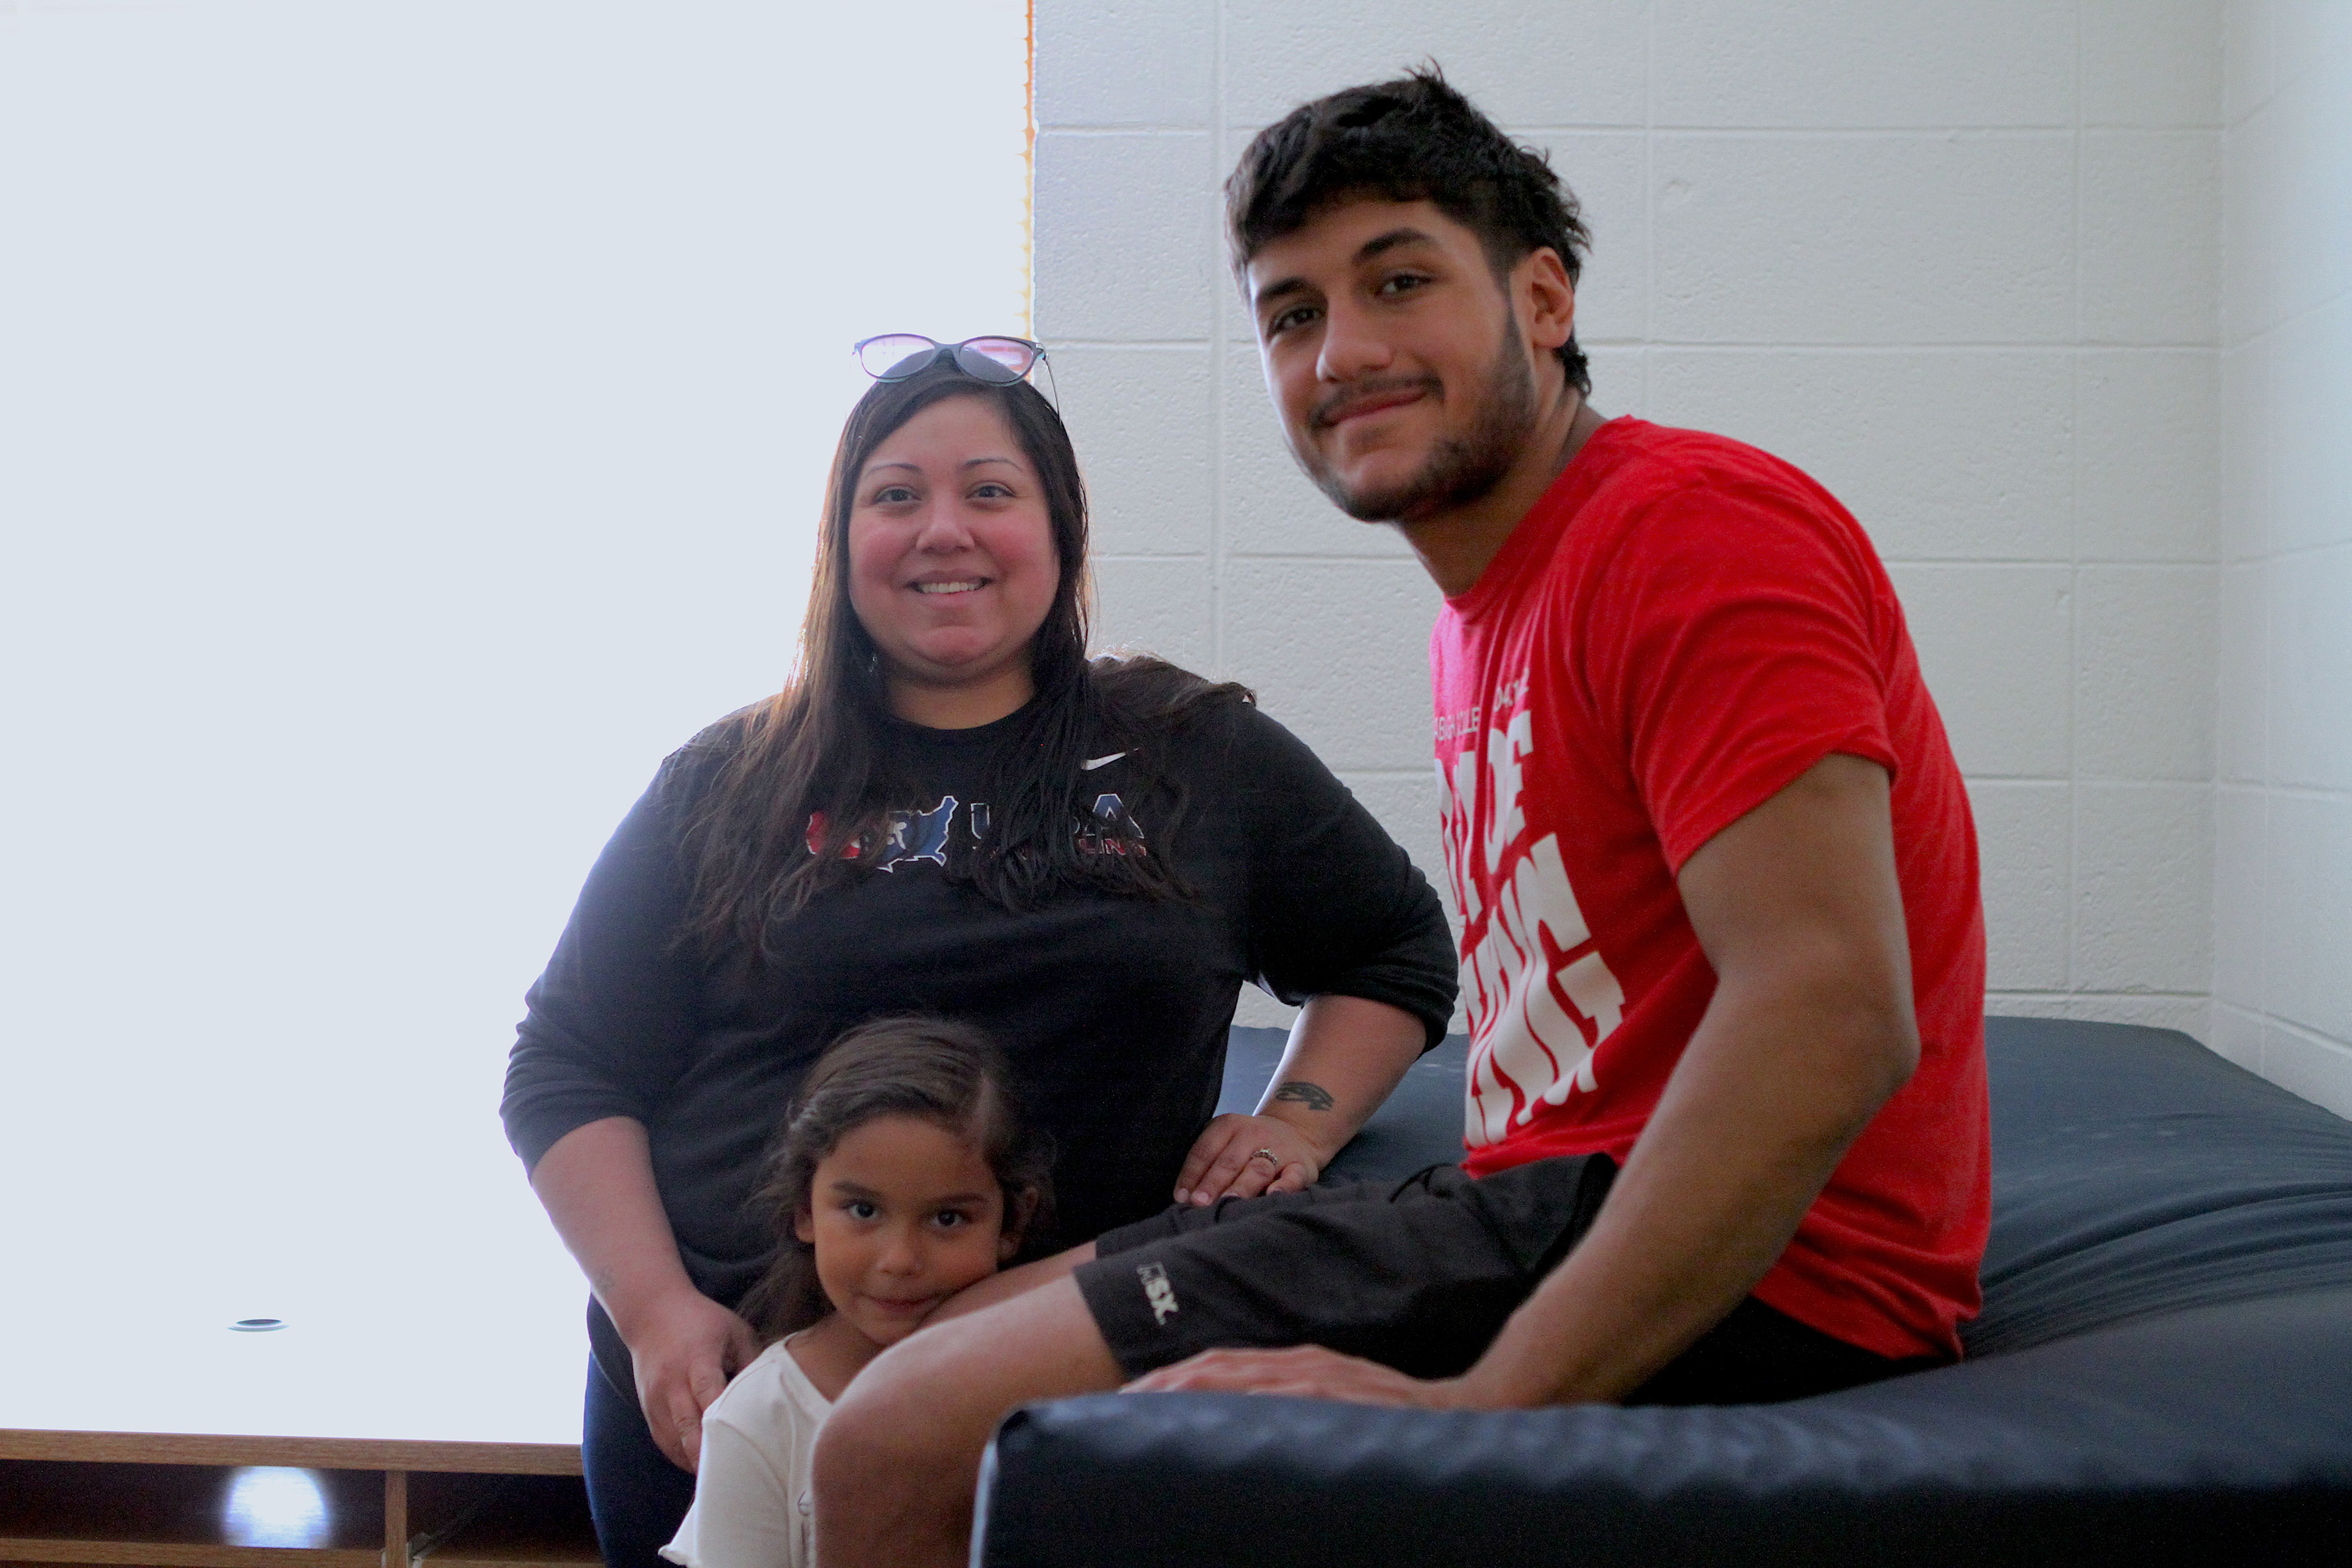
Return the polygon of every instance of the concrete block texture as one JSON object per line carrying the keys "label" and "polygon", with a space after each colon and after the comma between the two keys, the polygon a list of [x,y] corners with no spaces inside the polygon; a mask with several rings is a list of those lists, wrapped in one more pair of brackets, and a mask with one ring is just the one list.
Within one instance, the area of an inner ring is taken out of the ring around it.
{"label": "concrete block texture", "polygon": [[2074,337],[2074,137],[2064,132],[1955,133],[1853,137],[1656,134],[1653,142],[1654,334],[1668,342],[2058,344]]}
{"label": "concrete block texture", "polygon": [[1034,113],[1039,127],[1136,125],[1207,127],[1214,121],[1217,0],[1034,0],[1033,20],[1036,40]]}
{"label": "concrete block texture", "polygon": [[2070,940],[2071,791],[2067,784],[1976,781],[1969,788],[1977,829],[1988,942],[1988,984],[1993,990],[2060,991],[2067,984]]}
{"label": "concrete block texture", "polygon": [[2318,0],[2230,0],[2225,11],[2222,266],[2221,552],[2217,763],[2225,784],[2217,801],[2215,890],[2217,1029],[2227,1028],[2233,1060],[2253,1045],[2257,1071],[2344,1114],[2352,1110],[2352,6]]}
{"label": "concrete block texture", "polygon": [[2219,552],[2223,562],[2260,561],[2269,550],[2271,470],[2269,457],[2272,430],[2269,411],[2269,338],[2260,337],[2225,348],[2221,356]]}
{"label": "concrete block texture", "polygon": [[2274,322],[2277,260],[2270,252],[2278,240],[2281,174],[2279,114],[2267,103],[2229,124],[2222,141],[2222,246],[2224,261],[2220,315],[2222,341],[2232,345],[2243,342]]}
{"label": "concrete block texture", "polygon": [[2065,778],[2070,771],[2072,572],[2064,566],[1897,565],[1889,567],[1927,681],[1963,771],[1980,776]]}
{"label": "concrete block texture", "polygon": [[2074,483],[2076,550],[2083,560],[2209,562],[2215,557],[2220,501],[2220,454],[2215,434],[2221,413],[2219,355],[2203,350],[2087,352],[2075,357]]}
{"label": "concrete block texture", "polygon": [[[1658,0],[1654,100],[1660,124],[1804,124],[1808,127],[1915,127],[1918,124],[2067,124],[2074,114],[2074,21],[2063,7],[2011,0],[1950,9],[1858,0],[1789,0],[1780,5],[1721,5],[1706,0]],[[1859,58],[1871,62],[1868,70],[1854,70]]]}
{"label": "concrete block texture", "polygon": [[1869,531],[1883,556],[1894,562],[1982,559],[2063,562],[2071,557],[2071,371],[2061,352],[1709,350],[1661,348],[1648,356],[1650,405],[1658,422],[1721,432],[1785,458],[1830,489]]}
{"label": "concrete block texture", "polygon": [[1094,564],[1095,607],[1090,641],[1097,651],[1151,652],[1187,668],[1205,674],[1213,671],[1214,660],[1210,568],[1204,559],[1150,560],[1128,558],[1097,559]]}
{"label": "concrete block texture", "polygon": [[2203,566],[2084,566],[2077,573],[2075,615],[2075,773],[2084,778],[2200,780],[2210,777],[2213,764],[2212,730],[2216,701],[2214,573]]}
{"label": "concrete block texture", "polygon": [[1230,561],[1223,583],[1224,674],[1256,688],[1264,710],[1290,728],[1337,772],[1416,771],[1432,767],[1426,639],[1442,599],[1417,563],[1299,560]]}
{"label": "concrete block texture", "polygon": [[2345,172],[2352,161],[2352,7],[2328,5],[2333,21],[2313,26],[2314,38],[2306,50],[2277,53],[2280,62],[2293,61],[2295,74],[2280,80],[2270,96],[2229,127],[2225,207],[2225,245],[2234,259],[2224,286],[2224,320],[2241,337],[2278,324],[2342,292],[2345,283],[2343,258],[2352,253],[2352,204],[2344,200]]}
{"label": "concrete block texture", "polygon": [[1214,463],[1213,430],[1198,418],[1171,417],[1171,409],[1193,409],[1206,401],[1210,387],[1210,353],[1206,344],[1140,348],[1071,346],[1050,350],[1050,365],[1064,419],[1078,453],[1087,488],[1093,551],[1099,555],[1204,555],[1209,549]]}
{"label": "concrete block texture", "polygon": [[2081,110],[2084,123],[2095,126],[2204,127],[2219,125],[2222,116],[2223,5],[2220,0],[2080,0]]}
{"label": "concrete block texture", "polygon": [[2223,21],[2223,112],[2226,122],[2234,125],[2242,121],[2270,97],[2274,80],[2273,0],[2225,0]]}
{"label": "concrete block texture", "polygon": [[2294,554],[2272,563],[2266,575],[2266,775],[2273,784],[2319,789],[2352,790],[2352,546]]}
{"label": "concrete block texture", "polygon": [[2277,85],[2282,89],[2292,89],[2307,79],[2341,84],[2347,64],[2352,64],[2352,16],[2338,0],[2267,0],[2272,16]]}
{"label": "concrete block texture", "polygon": [[2217,1002],[2257,1012],[2263,1005],[2263,941],[2267,913],[2267,795],[2260,789],[2223,787],[2216,792],[2214,868],[2214,971],[2212,987]]}
{"label": "concrete block texture", "polygon": [[1588,366],[1593,384],[1591,404],[1599,411],[1612,417],[1622,414],[1648,418],[1647,374],[1648,351],[1641,348],[1603,345],[1587,349]]}
{"label": "concrete block texture", "polygon": [[2092,131],[2081,139],[2080,269],[2080,331],[2090,342],[2164,344],[2209,344],[2217,342],[2220,236],[2215,218],[2220,198],[2219,138],[2210,132]]}
{"label": "concrete block texture", "polygon": [[1454,0],[1440,8],[1420,0],[1338,0],[1307,6],[1289,0],[1225,0],[1225,107],[1228,123],[1258,127],[1278,119],[1297,104],[1348,85],[1391,78],[1409,67],[1432,59],[1496,121],[1514,127],[1644,125],[1649,22],[1646,7],[1616,0]]}
{"label": "concrete block texture", "polygon": [[2072,124],[2074,112],[2074,20],[2069,8],[2032,0],[1992,0],[1960,7],[1888,4],[1884,0],[1791,0],[1725,5],[1718,0],[1654,0],[1654,104],[1657,123],[1669,126],[1867,128],[1937,126],[2053,126]]}
{"label": "concrete block texture", "polygon": [[2273,1019],[2338,1040],[2352,1040],[2352,986],[2346,982],[2347,954],[2352,952],[2352,795],[2280,791],[2270,794],[2265,844],[2263,1010]]}
{"label": "concrete block texture", "polygon": [[[1252,325],[1223,269],[1218,188],[1248,136],[1305,99],[1433,58],[1503,126],[1548,152],[1595,229],[1579,307],[1601,410],[1720,431],[1781,455],[1830,487],[1870,531],[1891,571],[1978,807],[1995,993],[2021,1010],[2217,1028],[2208,993],[2226,974],[2238,1048],[2258,1060],[2268,1018],[2322,1040],[2352,1037],[2280,1016],[2262,995],[2270,886],[2272,791],[2339,789],[2335,733],[2352,733],[2321,679],[2340,659],[2323,618],[2336,591],[2324,555],[2352,543],[2352,429],[2335,367],[2352,360],[2328,313],[2346,291],[2342,154],[2328,9],[2249,0],[1993,0],[1965,7],[1863,0],[1339,0],[1316,7],[1278,0],[1039,0],[1036,301],[1097,501],[1104,630],[1247,681],[1381,812],[1417,817],[1428,764],[1425,636],[1438,596],[1397,535],[1341,516],[1295,468],[1261,385]],[[1280,1021],[1284,1009],[1250,1003],[1244,1021]]]}
{"label": "concrete block texture", "polygon": [[2225,782],[2259,783],[2266,776],[2265,735],[2268,714],[2266,566],[2228,566],[2220,573],[2216,635],[2217,668],[2216,775]]}
{"label": "concrete block texture", "polygon": [[[2269,350],[2266,543],[2274,552],[2352,543],[2352,388],[2347,388],[2346,366],[2352,363],[2352,276],[2345,292],[2273,333]],[[2352,249],[2346,250],[2347,272],[2352,274]]]}
{"label": "concrete block texture", "polygon": [[1650,208],[1647,185],[1648,139],[1637,132],[1549,132],[1528,135],[1525,144],[1540,148],[1579,204],[1580,216],[1593,239],[1578,281],[1575,328],[1580,344],[1640,342],[1647,336]]}
{"label": "concrete block texture", "polygon": [[1066,339],[1131,342],[1204,339],[1212,328],[1210,289],[1217,282],[1210,251],[1215,210],[1207,133],[1086,133],[1045,131],[1035,140],[1034,280],[1037,331],[1049,343]]}
{"label": "concrete block texture", "polygon": [[2278,91],[2257,117],[2276,116],[2278,164],[2273,208],[2279,226],[2269,254],[2277,320],[2285,320],[2344,292],[2347,258],[2352,258],[2352,203],[2345,200],[2347,169],[2352,169],[2352,9],[2335,0],[2287,0],[2279,6]]}
{"label": "concrete block texture", "polygon": [[2211,789],[2193,784],[2115,784],[2078,783],[2074,787],[2075,910],[2074,984],[2077,990],[2126,992],[2144,990],[2205,994],[2211,975],[2211,868],[2214,847]]}

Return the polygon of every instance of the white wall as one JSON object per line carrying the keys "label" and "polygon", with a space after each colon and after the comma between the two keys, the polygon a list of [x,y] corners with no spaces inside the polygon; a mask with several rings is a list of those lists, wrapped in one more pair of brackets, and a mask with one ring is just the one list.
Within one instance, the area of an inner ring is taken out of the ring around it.
{"label": "white wall", "polygon": [[[1828,483],[1869,527],[1892,569],[1973,792],[1984,848],[1996,1008],[2209,1029],[2211,887],[2221,72],[2220,0],[1985,0],[1969,6],[1869,0],[1462,0],[1441,9],[1399,0],[1038,1],[1036,304],[1100,508],[1103,632],[1247,681],[1338,769],[1433,873],[1438,866],[1423,647],[1437,595],[1391,536],[1342,518],[1297,475],[1281,446],[1221,258],[1216,189],[1250,134],[1301,100],[1429,58],[1516,134],[1549,148],[1596,232],[1580,308],[1601,410],[1716,429],[1779,451]],[[1244,1022],[1280,1015],[1245,997]]]}
{"label": "white wall", "polygon": [[[170,1279],[172,1290],[81,1291],[72,1332],[120,1312],[148,1331],[258,1315],[351,1327],[363,1311],[467,1325],[485,1388],[512,1390],[551,1366],[576,1412],[580,1279],[528,1191],[494,1116],[514,1022],[593,858],[665,753],[716,717],[781,685],[793,659],[826,470],[844,414],[868,385],[848,349],[872,332],[1016,331],[1026,301],[1026,18],[1021,0],[925,0],[814,16],[763,0],[0,0],[0,1279],[89,1278],[100,1246],[110,1279]],[[0,1290],[0,1339],[28,1340],[54,1297]],[[61,1349],[9,1376],[12,1403],[35,1373],[71,1394],[87,1359]],[[892,103],[854,70],[805,81],[808,60],[887,61]]]}
{"label": "white wall", "polygon": [[2222,315],[2223,461],[2216,927],[2214,1045],[2226,1055],[2346,1115],[2352,1115],[2352,5],[2233,2],[2229,7]]}

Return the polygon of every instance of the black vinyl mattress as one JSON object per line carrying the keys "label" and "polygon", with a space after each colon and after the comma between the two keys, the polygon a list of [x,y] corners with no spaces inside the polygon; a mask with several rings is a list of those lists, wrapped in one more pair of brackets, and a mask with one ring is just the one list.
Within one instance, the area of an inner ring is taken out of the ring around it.
{"label": "black vinyl mattress", "polygon": [[[1967,1332],[1970,1358],[1958,1365],[1785,1405],[1433,1414],[1233,1395],[1100,1396],[1028,1406],[1006,1420],[983,1473],[982,1562],[990,1564],[1421,1563],[1476,1565],[1659,1563],[2336,1562],[2352,1557],[2352,1126],[2167,1031],[2049,1020],[1989,1020],[1995,1205],[1983,1314]],[[1426,1056],[1331,1175],[1401,1174],[1459,1153],[1461,1043]],[[1280,1051],[1275,1031],[1236,1031],[1227,1067],[1225,1108],[1254,1100]]]}

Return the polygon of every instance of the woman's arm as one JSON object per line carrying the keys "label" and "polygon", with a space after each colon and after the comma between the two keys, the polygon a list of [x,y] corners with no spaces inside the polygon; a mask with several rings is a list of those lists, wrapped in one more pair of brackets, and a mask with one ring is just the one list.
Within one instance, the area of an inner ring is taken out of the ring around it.
{"label": "woman's arm", "polygon": [[[1426,1045],[1428,1029],[1419,1016],[1381,1002],[1329,993],[1308,998],[1295,1020],[1285,1054],[1255,1113],[1215,1118],[1193,1145],[1178,1177],[1174,1201],[1205,1205],[1225,1196],[1252,1196],[1266,1191],[1291,1191],[1309,1186],[1390,1093]],[[1256,1152],[1270,1149],[1272,1161]]]}
{"label": "woman's arm", "polygon": [[1251,976],[1281,999],[1302,1004],[1283,1059],[1255,1115],[1217,1117],[1196,1141],[1178,1176],[1176,1201],[1198,1204],[1309,1186],[1384,1099],[1418,1055],[1443,1037],[1459,981],[1453,942],[1439,899],[1405,852],[1303,742],[1255,709],[1235,715],[1223,772],[1240,783],[1240,811],[1249,854],[1248,952]]}
{"label": "woman's arm", "polygon": [[633,1118],[609,1117],[574,1128],[551,1146],[530,1173],[531,1184],[632,1354],[637,1395],[656,1444],[671,1461],[690,1471],[698,1467],[702,1414],[724,1388],[730,1375],[760,1353],[756,1338],[742,1319],[697,1290],[684,1269],[655,1181],[645,1127]]}

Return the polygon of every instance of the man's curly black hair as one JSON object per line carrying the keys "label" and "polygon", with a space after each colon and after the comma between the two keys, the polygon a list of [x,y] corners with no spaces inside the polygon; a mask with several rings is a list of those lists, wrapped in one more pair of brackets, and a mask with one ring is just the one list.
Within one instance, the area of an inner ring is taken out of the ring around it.
{"label": "man's curly black hair", "polygon": [[[1552,248],[1574,285],[1591,241],[1576,200],[1538,149],[1518,145],[1448,83],[1433,63],[1394,80],[1350,88],[1301,106],[1253,139],[1226,184],[1228,234],[1236,274],[1267,243],[1302,228],[1319,212],[1343,197],[1369,195],[1401,202],[1427,199],[1477,236],[1498,278],[1537,248]],[[1586,358],[1572,336],[1557,352],[1570,384],[1588,396],[1591,386]]]}

